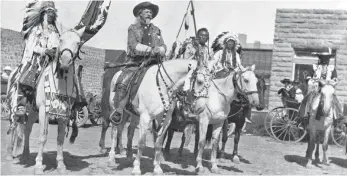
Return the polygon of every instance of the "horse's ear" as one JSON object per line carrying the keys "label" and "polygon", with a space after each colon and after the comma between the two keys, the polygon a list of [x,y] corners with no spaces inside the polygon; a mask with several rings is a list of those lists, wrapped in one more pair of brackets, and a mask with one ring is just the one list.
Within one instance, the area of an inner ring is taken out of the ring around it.
{"label": "horse's ear", "polygon": [[255,65],[254,63],[251,67],[251,71],[253,71],[253,73],[255,69]]}
{"label": "horse's ear", "polygon": [[85,28],[87,27],[82,27],[84,28],[80,28],[79,30],[76,30],[76,32],[80,37],[80,39],[83,35],[85,31]]}

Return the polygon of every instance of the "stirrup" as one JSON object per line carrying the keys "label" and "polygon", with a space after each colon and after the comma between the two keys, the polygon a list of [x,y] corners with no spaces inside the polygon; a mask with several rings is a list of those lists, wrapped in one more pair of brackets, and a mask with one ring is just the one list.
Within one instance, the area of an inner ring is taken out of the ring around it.
{"label": "stirrup", "polygon": [[118,121],[114,121],[112,117],[113,117],[115,113],[118,113],[117,110],[115,110],[110,114],[109,118],[112,124],[116,125],[115,126],[119,125],[122,121],[123,117],[123,115],[120,115],[120,119]]}

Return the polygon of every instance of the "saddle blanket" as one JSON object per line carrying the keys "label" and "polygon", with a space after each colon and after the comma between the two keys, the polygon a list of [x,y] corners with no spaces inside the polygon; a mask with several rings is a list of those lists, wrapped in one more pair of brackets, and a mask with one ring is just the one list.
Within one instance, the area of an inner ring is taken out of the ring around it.
{"label": "saddle blanket", "polygon": [[[45,109],[48,114],[55,116],[70,117],[71,113],[71,110],[75,100],[75,97],[66,95],[67,94],[62,94],[57,90],[56,89],[52,73],[48,72],[48,74],[45,74],[44,83],[44,88],[46,100],[46,105]],[[73,92],[72,95],[76,95]]]}

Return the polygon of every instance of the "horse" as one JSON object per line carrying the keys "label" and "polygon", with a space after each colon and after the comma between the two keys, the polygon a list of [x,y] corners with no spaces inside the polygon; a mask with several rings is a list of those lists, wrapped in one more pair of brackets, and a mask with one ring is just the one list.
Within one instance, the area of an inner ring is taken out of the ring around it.
{"label": "horse", "polygon": [[[10,84],[14,81],[10,81],[8,87],[11,103],[11,123],[9,132],[10,136],[10,143],[8,147],[8,155],[6,158],[9,160],[13,159],[13,154],[18,146],[21,146],[23,135],[25,140],[22,158],[27,160],[30,154],[29,145],[30,134],[34,123],[39,119],[39,140],[38,138],[39,148],[35,161],[34,172],[36,174],[43,174],[43,168],[44,169],[42,161],[43,157],[43,151],[47,138],[49,116],[57,116],[58,122],[57,151],[57,171],[61,174],[66,174],[66,167],[64,163],[63,151],[64,137],[69,118],[73,110],[74,101],[76,97],[76,82],[77,76],[75,73],[75,61],[79,56],[80,49],[84,43],[95,35],[99,31],[94,29],[92,36],[90,31],[86,30],[86,26],[77,30],[73,29],[67,30],[61,34],[58,48],[55,56],[52,61],[49,61],[39,77],[37,79],[37,86],[32,107],[27,110],[28,114],[26,119],[23,118],[19,119],[14,116],[14,111],[18,95],[14,93],[18,86]],[[73,144],[78,134],[78,129],[74,120],[72,129],[73,129],[69,142]],[[90,30],[94,27],[98,27],[99,30],[104,24],[104,22],[96,25],[91,24]],[[18,79],[18,74],[13,73],[8,80]],[[110,2],[107,2],[106,6],[102,6],[102,12],[109,7]],[[103,20],[106,20],[107,13],[103,13],[104,17]],[[98,8],[93,6],[88,6],[87,9],[92,8]],[[17,145],[14,144],[17,140]]]}
{"label": "horse", "polygon": [[[237,156],[232,159],[235,161],[233,162],[239,162],[237,155],[238,153],[238,143],[240,138],[241,130],[244,125],[246,117],[250,117],[251,113],[251,106],[247,102],[243,102],[233,101],[230,105],[230,111],[228,115],[228,119],[224,123],[222,130],[222,148],[220,151],[220,157],[224,159],[224,153],[225,145],[228,139],[229,134],[228,133],[228,123],[236,123],[236,128],[234,142],[234,149],[233,156]],[[182,137],[182,141],[178,151],[180,157],[182,155],[183,147],[189,143],[186,143],[186,138],[193,133],[192,129],[197,125],[197,119],[189,119],[187,122],[180,117],[182,116],[178,110],[173,112],[173,117],[179,117],[177,118],[173,118],[168,130],[167,135],[168,133],[168,138],[166,142],[165,149],[164,148],[165,153],[169,154],[171,142],[175,131],[184,131]],[[259,95],[260,106],[255,108],[260,111],[260,110],[264,109],[264,95],[266,88],[265,81],[262,76],[256,75],[258,79],[257,86],[258,91]],[[195,141],[194,154],[197,154],[198,135],[196,135]],[[210,131],[213,128],[209,128]]]}
{"label": "horse", "polygon": [[328,142],[331,131],[333,127],[333,122],[337,115],[333,107],[333,95],[335,91],[333,85],[329,84],[322,83],[320,80],[320,84],[326,84],[321,88],[320,92],[314,92],[313,95],[312,102],[310,102],[309,113],[310,111],[309,123],[307,127],[308,137],[308,144],[306,152],[306,158],[308,161],[306,167],[311,168],[313,164],[312,157],[313,152],[315,148],[315,143],[316,145],[315,160],[319,162],[319,147],[320,141],[319,132],[323,132],[323,142],[322,146],[323,152],[323,164],[327,165],[329,164],[327,155],[326,153],[328,149]]}
{"label": "horse", "polygon": [[[178,59],[175,60],[169,60],[150,67],[145,74],[136,94],[134,100],[130,103],[133,105],[135,113],[127,110],[124,111],[131,115],[131,122],[128,130],[134,130],[138,123],[139,125],[139,133],[138,150],[136,158],[133,163],[134,167],[132,173],[133,174],[137,175],[141,174],[140,163],[140,158],[141,160],[143,150],[146,144],[146,134],[148,129],[152,128],[155,141],[155,148],[154,169],[153,174],[162,174],[163,172],[160,166],[162,153],[161,152],[164,134],[165,134],[171,121],[172,113],[175,108],[171,105],[176,102],[175,96],[183,85],[188,73],[188,68],[190,64],[199,65],[197,61]],[[123,127],[119,128],[119,126],[123,126],[128,120],[124,118],[118,127],[112,124],[112,145],[109,155],[109,162],[114,162],[115,154],[114,148],[117,139],[115,133],[120,134]],[[113,98],[115,93],[113,89],[122,71],[118,71],[112,78],[110,91],[109,106],[114,106]],[[128,134],[128,152],[132,152],[132,141],[134,133]],[[132,154],[128,154],[128,156],[132,156]]]}
{"label": "horse", "polygon": [[[250,118],[251,114],[251,105],[250,105],[246,95],[243,95],[240,101],[233,101],[230,105],[230,112],[229,112],[227,120],[225,120],[222,129],[222,147],[220,151],[219,150],[220,156],[220,158],[224,158],[225,152],[225,146],[229,136],[228,131],[228,124],[231,123],[235,123],[234,149],[233,151],[232,158],[235,163],[239,163],[240,161],[238,155],[238,146],[242,129],[245,123],[246,118]],[[263,110],[265,107],[265,103],[264,96],[266,88],[265,80],[262,76],[256,75],[256,76],[258,80],[257,85],[259,104],[260,105],[255,108],[259,111]]]}
{"label": "horse", "polygon": [[[200,173],[204,173],[204,169],[202,165],[202,155],[205,145],[207,139],[208,142],[212,141],[211,163],[212,167],[211,171],[214,173],[218,173],[219,169],[217,165],[217,148],[221,129],[230,111],[230,105],[238,93],[246,95],[249,101],[252,106],[259,106],[258,90],[256,85],[258,81],[254,73],[255,65],[251,66],[239,71],[228,71],[222,70],[216,73],[216,77],[212,78],[206,75],[210,67],[203,69],[200,68],[195,74],[192,85],[192,91],[196,97],[193,104],[193,111],[197,116],[199,127],[197,130],[200,136],[198,146],[198,153],[196,159],[197,162],[196,171]],[[212,125],[212,135],[206,136],[209,123]]]}

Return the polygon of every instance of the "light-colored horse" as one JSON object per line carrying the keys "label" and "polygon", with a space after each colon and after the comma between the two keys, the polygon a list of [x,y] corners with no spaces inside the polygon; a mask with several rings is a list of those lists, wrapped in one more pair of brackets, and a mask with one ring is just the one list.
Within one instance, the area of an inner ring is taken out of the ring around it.
{"label": "light-colored horse", "polygon": [[[199,135],[198,154],[196,160],[197,162],[196,171],[203,173],[204,169],[202,165],[202,156],[206,142],[206,138],[205,138],[209,124],[213,125],[212,126],[212,145],[211,159],[212,167],[211,171],[218,174],[219,170],[216,159],[217,153],[217,148],[221,129],[230,111],[230,103],[234,100],[236,95],[239,90],[243,91],[248,98],[252,106],[259,106],[259,102],[257,86],[258,80],[254,73],[255,65],[245,69],[245,70],[237,72],[228,72],[221,77],[216,79],[212,79],[209,85],[209,89],[205,89],[208,93],[208,97],[204,96],[198,98],[193,106],[194,111],[196,112],[199,123],[199,129],[198,127]],[[206,74],[197,71],[196,80],[193,84],[195,86],[194,90],[202,90],[206,87]],[[197,95],[201,94],[203,93],[197,93]]]}
{"label": "light-colored horse", "polygon": [[[134,167],[132,173],[137,175],[141,175],[140,164],[140,160],[146,144],[146,136],[149,129],[153,129],[153,133],[155,140],[154,174],[162,174],[163,172],[160,166],[161,163],[163,138],[171,121],[171,118],[174,107],[173,105],[167,106],[176,102],[174,97],[175,93],[183,84],[188,72],[188,67],[190,63],[197,64],[196,61],[176,59],[178,60],[171,60],[163,62],[158,73],[158,64],[149,68],[143,79],[135,98],[132,103],[140,116],[139,118],[133,115],[131,124],[136,124],[128,126],[133,130],[139,122],[139,131],[138,152],[134,163]],[[114,163],[115,151],[114,149],[116,141],[116,137],[115,133],[118,128],[112,124],[112,146],[109,155],[109,161]],[[122,71],[118,71],[114,76],[111,82],[110,95],[110,106],[114,106],[113,99],[115,92],[112,92],[116,82]],[[128,136],[128,151],[131,152],[133,133]],[[156,124],[162,124],[160,130],[156,132]],[[127,120],[124,119],[120,125],[124,125]],[[162,77],[156,75],[161,73],[164,76]],[[168,74],[165,74],[164,68]],[[167,117],[163,118],[165,113]],[[151,126],[150,123],[156,123]],[[163,100],[166,105],[163,105]],[[156,81],[160,84],[158,86]],[[154,126],[155,130],[151,127]],[[121,131],[117,132],[121,134]],[[127,156],[133,156],[131,154]]]}
{"label": "light-colored horse", "polygon": [[[36,159],[35,174],[43,174],[42,156],[44,146],[47,140],[48,126],[49,116],[55,114],[51,114],[46,111],[46,101],[53,93],[62,94],[76,99],[76,88],[74,85],[75,76],[74,71],[74,58],[67,52],[63,52],[60,57],[56,57],[44,70],[41,77],[39,78],[36,90],[35,105],[39,112],[34,111],[32,108],[28,110],[28,118],[24,125],[20,124],[17,128],[11,128],[10,143],[8,150],[8,155],[7,159],[12,159],[16,149],[12,152],[14,146],[13,145],[14,141],[22,138],[24,132],[25,137],[24,141],[25,141],[22,158],[29,159],[29,153],[30,155],[29,146],[30,134],[34,123],[39,120],[40,131],[39,134],[39,150]],[[73,100],[69,99],[65,102],[57,101],[56,106],[66,110],[67,114],[64,116],[59,115],[57,118],[58,120],[57,154],[56,161],[57,159],[57,169],[60,174],[63,174],[67,171],[63,159],[63,148],[65,132],[70,115],[70,110],[72,110]],[[84,27],[79,31],[70,30],[63,33],[60,38],[60,44],[59,48],[60,50],[69,49],[75,56],[78,52],[80,39],[84,31]],[[12,112],[11,116],[12,120],[12,125],[16,125],[18,119],[15,119],[13,114],[15,108],[17,96],[14,91],[18,86],[14,86],[8,90],[11,97],[11,104]],[[77,137],[77,132],[75,131],[70,138],[70,142],[74,142],[75,137]],[[62,78],[58,78],[59,72],[63,72]],[[21,131],[17,136],[13,133]],[[20,146],[19,142],[16,146]],[[47,93],[47,88],[50,89]]]}
{"label": "light-colored horse", "polygon": [[[329,84],[325,84],[321,89],[321,93],[316,93],[313,98],[309,109],[310,115],[309,123],[307,127],[308,134],[309,138],[308,143],[306,154],[306,158],[308,159],[307,167],[312,167],[312,155],[315,148],[316,143],[316,148],[315,159],[319,162],[319,147],[320,139],[317,135],[324,138],[322,146],[323,152],[323,164],[328,164],[328,158],[326,154],[328,147],[328,142],[329,138],[332,128],[334,117],[337,117],[333,107],[333,95],[335,91],[334,87]],[[323,132],[323,136],[317,134],[320,132]],[[319,106],[320,102],[322,102],[324,106]],[[323,113],[316,113],[321,110]]]}

